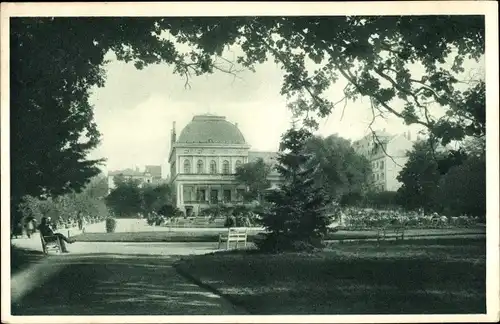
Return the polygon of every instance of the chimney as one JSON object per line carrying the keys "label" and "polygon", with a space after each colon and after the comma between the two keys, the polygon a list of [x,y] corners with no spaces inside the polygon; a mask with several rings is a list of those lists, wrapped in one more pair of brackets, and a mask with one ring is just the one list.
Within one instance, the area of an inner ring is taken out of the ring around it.
{"label": "chimney", "polygon": [[235,126],[236,127],[238,127],[238,123],[236,121]]}
{"label": "chimney", "polygon": [[408,132],[407,138],[410,142],[411,140],[411,133],[409,130]]}
{"label": "chimney", "polygon": [[176,142],[176,123],[177,122],[173,121],[173,126],[171,134],[171,142],[172,144]]}

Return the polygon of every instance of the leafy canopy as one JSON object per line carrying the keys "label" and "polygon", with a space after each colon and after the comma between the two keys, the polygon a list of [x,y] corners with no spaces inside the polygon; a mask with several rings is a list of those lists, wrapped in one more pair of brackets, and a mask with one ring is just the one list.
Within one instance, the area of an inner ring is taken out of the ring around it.
{"label": "leafy canopy", "polygon": [[436,150],[436,144],[428,141],[417,142],[414,146],[412,151],[408,152],[408,161],[396,178],[403,184],[397,193],[399,202],[408,209],[417,209],[422,207],[428,212],[442,212],[449,216],[458,216],[464,214],[481,217],[485,217],[486,192],[485,151],[480,149],[481,145],[475,141],[472,148],[466,146],[457,150],[451,150],[444,148]]}
{"label": "leafy canopy", "polygon": [[[466,136],[485,137],[485,85],[483,79],[474,77],[462,80],[456,76],[464,72],[465,60],[478,60],[484,53],[484,16],[333,16],[309,17],[148,17],[14,18],[10,20],[10,66],[12,199],[16,207],[23,195],[54,196],[80,189],[95,175],[102,160],[88,160],[88,153],[98,145],[100,138],[89,99],[91,88],[105,85],[104,56],[112,50],[119,60],[132,63],[139,69],[151,64],[166,63],[174,66],[174,73],[184,77],[188,86],[190,77],[221,71],[234,74],[236,64],[250,69],[271,58],[280,66],[284,73],[281,94],[287,97],[294,115],[302,117],[306,126],[316,127],[318,118],[327,116],[339,104],[369,96],[374,115],[395,114],[409,124],[419,124],[428,128],[431,134],[445,144],[452,140],[459,140]],[[325,95],[331,84],[342,82],[346,83],[341,100],[333,102]],[[442,106],[446,113],[440,118],[433,117],[428,111],[432,104]],[[235,48],[239,51],[234,62],[223,57],[227,48]],[[412,68],[417,65],[421,66],[422,73],[413,73]],[[447,60],[452,62],[452,67],[446,67]]]}
{"label": "leafy canopy", "polygon": [[244,164],[238,167],[235,175],[236,181],[245,185],[248,187],[247,200],[252,200],[256,199],[260,201],[266,189],[268,189],[271,185],[268,177],[271,171],[271,166],[265,163],[261,157],[257,161]]}
{"label": "leafy canopy", "polygon": [[328,194],[333,199],[338,200],[345,194],[362,194],[368,189],[371,172],[371,165],[369,161],[361,155],[356,153],[351,145],[350,141],[343,138],[337,135],[331,135],[325,138],[314,136],[307,141],[304,149],[306,153],[312,156],[310,163],[319,165],[321,172],[316,173],[315,178],[315,183],[319,186],[323,187]]}

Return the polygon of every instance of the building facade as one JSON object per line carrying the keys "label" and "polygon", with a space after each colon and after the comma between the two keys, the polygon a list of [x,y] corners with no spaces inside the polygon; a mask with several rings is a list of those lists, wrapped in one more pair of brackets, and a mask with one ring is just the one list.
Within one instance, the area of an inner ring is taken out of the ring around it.
{"label": "building facade", "polygon": [[392,135],[384,131],[376,131],[375,134],[372,133],[353,143],[353,147],[356,152],[364,156],[370,161],[372,168],[372,181],[375,188],[380,191],[396,191],[400,188],[401,184],[397,179],[399,173],[407,162],[407,151],[411,150],[415,141],[412,139],[410,131],[402,134]]}
{"label": "building facade", "polygon": [[[176,206],[188,216],[198,216],[200,211],[214,204],[224,203],[228,205],[242,203],[246,187],[236,182],[235,175],[237,167],[246,163],[256,161],[259,157],[268,163],[272,163],[276,153],[270,152],[252,152],[242,133],[235,124],[228,121],[222,116],[206,115],[195,115],[191,122],[187,124],[177,137],[174,121],[171,136],[171,147],[168,159],[170,167],[170,180],[173,186],[176,197]],[[268,177],[274,187],[279,183],[279,176],[274,172]]]}

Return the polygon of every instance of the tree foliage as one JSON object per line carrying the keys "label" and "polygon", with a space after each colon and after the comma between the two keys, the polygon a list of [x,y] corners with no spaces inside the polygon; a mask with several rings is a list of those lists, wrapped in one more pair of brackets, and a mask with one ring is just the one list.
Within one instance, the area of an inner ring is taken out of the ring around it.
{"label": "tree foliage", "polygon": [[235,174],[236,181],[247,186],[248,190],[245,197],[248,201],[255,200],[261,202],[264,193],[271,185],[268,177],[271,171],[271,166],[265,163],[261,157],[257,161],[244,164],[240,166],[236,169],[236,176]]}
{"label": "tree foliage", "polygon": [[[160,185],[154,184],[145,185],[141,188],[142,204],[142,212],[147,215],[153,212],[161,213],[159,211],[167,212],[170,208],[164,206],[170,206],[173,208],[174,197],[171,186],[165,183]],[[176,213],[174,209],[172,214],[167,216],[172,216]]]}
{"label": "tree foliage", "polygon": [[[464,72],[463,63],[467,59],[478,60],[484,53],[484,16],[478,16],[297,16],[293,17],[82,17],[78,18],[24,17],[10,19],[11,178],[13,216],[22,196],[56,196],[83,188],[89,179],[98,173],[99,160],[88,160],[88,153],[95,148],[100,139],[89,100],[92,87],[103,87],[105,80],[104,55],[112,50],[119,60],[132,63],[139,69],[151,64],[166,63],[174,66],[174,73],[184,77],[188,86],[190,77],[221,71],[234,74],[236,63],[251,70],[271,57],[284,72],[281,94],[287,97],[292,111],[303,118],[306,126],[317,127],[317,118],[327,116],[340,103],[369,96],[374,114],[391,113],[403,119],[408,124],[419,124],[429,128],[431,135],[445,143],[469,136],[482,137],[485,133],[485,84],[481,78],[460,79],[457,75]],[[333,101],[325,96],[326,91],[333,83],[346,81],[342,99]],[[429,113],[429,107],[434,104],[444,107],[447,114],[437,119]],[[234,62],[223,57],[227,46],[239,50]],[[418,75],[412,72],[413,65],[421,66],[423,72]],[[189,49],[183,52],[179,50],[179,44]],[[447,60],[453,62],[451,67],[444,66]]]}
{"label": "tree foliage", "polygon": [[352,147],[350,141],[342,138],[336,135],[331,135],[325,138],[317,136],[311,137],[307,142],[305,146],[305,152],[312,155],[311,164],[318,164],[321,171],[315,174],[315,184],[324,188],[332,200],[340,200],[344,194],[362,194],[368,189],[369,177],[371,173],[371,163],[364,157],[356,153]]}
{"label": "tree foliage", "polygon": [[322,211],[327,203],[327,197],[321,187],[317,187],[314,183],[315,173],[319,171],[319,166],[309,163],[313,155],[304,153],[304,147],[307,140],[311,137],[311,133],[304,129],[296,129],[292,128],[283,135],[276,168],[285,181],[280,185],[278,190],[272,190],[265,199],[271,204],[267,212],[263,213],[261,221],[264,226],[269,232],[264,240],[259,243],[261,249],[272,251],[279,251],[291,249],[299,249],[317,246],[326,232],[326,227],[328,223],[328,219]]}
{"label": "tree foliage", "polygon": [[443,206],[443,211],[450,216],[458,216],[462,215],[477,216],[483,219],[486,215],[486,165],[484,156],[471,156],[461,164],[453,166],[440,180],[437,193],[437,197]]}
{"label": "tree foliage", "polygon": [[124,179],[126,178],[115,176],[115,187],[106,198],[106,204],[116,217],[126,218],[135,217],[142,211],[142,198],[140,184],[137,180],[131,179]]}
{"label": "tree foliage", "polygon": [[[126,218],[131,217],[135,217],[140,213],[148,215],[154,212],[159,213],[168,213],[173,205],[174,194],[171,186],[165,183],[153,184],[146,184],[136,179],[128,179],[121,175],[114,176],[115,187],[106,198],[106,203],[110,209],[116,216]],[[168,217],[173,215],[164,215]]]}
{"label": "tree foliage", "polygon": [[439,154],[441,159],[445,156],[441,153],[434,152],[433,147],[426,141],[420,141],[414,144],[413,150],[408,153],[408,160],[396,179],[403,184],[398,190],[399,199],[406,208],[413,209],[423,208],[427,211],[433,210],[435,201],[436,189],[438,185],[440,177],[440,172],[438,163],[435,154]]}
{"label": "tree foliage", "polygon": [[108,212],[103,199],[104,190],[102,184],[105,177],[98,176],[91,179],[91,181],[83,188],[81,192],[72,192],[52,198],[53,197],[43,198],[35,197],[28,195],[23,197],[19,206],[20,214],[22,218],[30,217],[34,218],[39,222],[43,216],[50,216],[55,222],[59,222],[71,220],[75,220],[80,212],[85,217],[92,217],[94,218],[107,216]]}
{"label": "tree foliage", "polygon": [[[436,152],[435,145],[426,140],[415,143],[413,150],[408,153],[408,161],[398,176],[398,180],[402,182],[402,186],[398,191],[398,200],[405,208],[416,209],[423,207],[426,211],[443,212],[449,216],[467,215],[485,217],[486,197],[485,151],[479,146],[472,147],[465,145],[463,149],[453,150],[443,148]],[[472,142],[477,144],[477,139]]]}

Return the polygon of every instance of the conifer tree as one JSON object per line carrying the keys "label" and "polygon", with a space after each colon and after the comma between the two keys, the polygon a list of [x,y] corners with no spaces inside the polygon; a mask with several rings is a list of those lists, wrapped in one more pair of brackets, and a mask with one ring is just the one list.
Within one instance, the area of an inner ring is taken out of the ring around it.
{"label": "conifer tree", "polygon": [[327,199],[322,187],[315,186],[314,176],[319,166],[309,163],[313,156],[305,153],[304,146],[306,142],[312,135],[308,130],[293,127],[282,136],[280,151],[278,155],[276,168],[284,180],[277,190],[271,191],[267,194],[267,199],[270,203],[270,207],[263,215],[261,222],[268,232],[263,240],[259,243],[259,247],[263,250],[275,252],[290,250],[301,250],[319,247],[328,225],[328,219],[322,211],[327,203]]}

